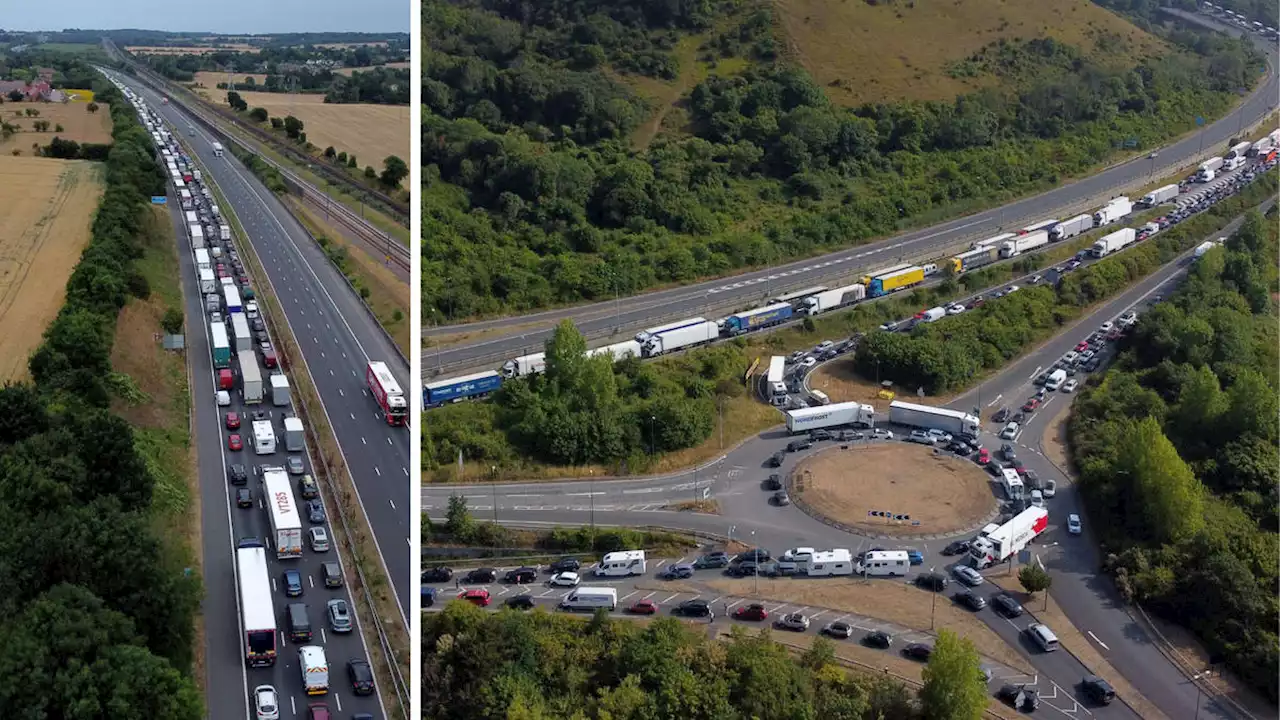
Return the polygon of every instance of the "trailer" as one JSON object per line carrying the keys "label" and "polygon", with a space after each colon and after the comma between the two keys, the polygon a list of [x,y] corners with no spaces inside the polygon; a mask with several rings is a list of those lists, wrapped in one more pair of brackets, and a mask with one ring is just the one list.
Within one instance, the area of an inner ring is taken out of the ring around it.
{"label": "trailer", "polygon": [[244,404],[260,404],[263,400],[264,390],[262,376],[255,351],[251,349],[242,349],[236,354],[240,365],[241,387]]}
{"label": "trailer", "polygon": [[586,357],[593,357],[599,355],[609,355],[614,363],[629,357],[642,357],[642,350],[640,344],[633,340],[629,340],[593,349],[589,349],[586,353]]}
{"label": "trailer", "polygon": [[223,293],[226,306],[227,312],[231,314],[238,314],[243,312],[243,305],[237,287],[233,284],[223,284]]}
{"label": "trailer", "polygon": [[1022,228],[1017,235],[1025,235],[1043,230],[1047,233],[1049,231],[1058,224],[1059,220],[1055,219],[1047,219]]}
{"label": "trailer", "polygon": [[800,301],[810,296],[828,290],[827,286],[819,285],[788,293],[772,298],[767,299],[769,304],[786,303],[796,304],[796,301]]}
{"label": "trailer", "polygon": [[813,408],[806,408],[788,411],[786,424],[789,432],[793,434],[819,429],[837,427],[845,425],[858,428],[869,428],[874,426],[875,411],[873,406],[854,402],[845,402]]}
{"label": "trailer", "polygon": [[231,363],[231,349],[224,322],[210,322],[210,328],[212,359],[214,367],[218,369],[229,368]]}
{"label": "trailer", "polygon": [[799,555],[797,559],[797,570],[810,577],[839,576],[853,575],[854,570],[854,563],[852,553],[847,549],[833,549],[828,551],[816,551],[811,553]]}
{"label": "trailer", "polygon": [[288,475],[282,467],[264,467],[262,475],[264,502],[269,518],[271,531],[275,542],[277,558],[297,558],[302,556],[302,530],[301,517],[294,498]]}
{"label": "trailer", "polygon": [[1180,188],[1176,183],[1163,186],[1145,195],[1138,201],[1138,205],[1145,208],[1151,208],[1166,202],[1175,198],[1180,194]]}
{"label": "trailer", "polygon": [[189,210],[184,213],[185,220],[188,225],[194,224],[198,224],[199,220],[197,215],[195,211]]}
{"label": "trailer", "polygon": [[748,332],[779,324],[793,318],[793,308],[791,304],[786,302],[782,302],[755,309],[731,315],[724,319],[724,327],[726,332],[731,335],[739,335]]}
{"label": "trailer", "polygon": [[1004,524],[998,526],[991,524],[983,528],[979,535],[970,545],[970,564],[980,570],[1005,561],[1023,549],[1048,527],[1048,512],[1043,508],[1033,506],[1023,511]]}
{"label": "trailer", "polygon": [[1277,133],[1272,134],[1260,139],[1252,145],[1247,154],[1247,156],[1251,158],[1260,156],[1264,156],[1276,146],[1276,140],[1272,137]]}
{"label": "trailer", "polygon": [[988,238],[984,240],[974,242],[971,246],[970,250],[975,250],[994,247],[998,247],[1003,242],[1016,237],[1016,233],[1002,233],[1002,234]]}
{"label": "trailer", "polygon": [[424,384],[424,406],[432,407],[469,398],[481,397],[496,390],[502,385],[502,376],[496,371],[487,371],[464,376]]}
{"label": "trailer", "polygon": [[253,341],[249,326],[247,319],[243,313],[238,313],[229,316],[232,329],[232,336],[234,340],[235,347],[239,350],[253,349]]}
{"label": "trailer", "polygon": [[283,424],[285,433],[285,446],[287,452],[302,452],[305,448],[304,427],[302,421],[298,417],[290,415],[284,418]]}
{"label": "trailer", "polygon": [[[198,272],[201,293],[205,294],[218,293],[219,289],[219,285],[212,269],[202,269]],[[219,297],[219,303],[218,307],[221,307],[221,301]]]}
{"label": "trailer", "polygon": [[925,277],[924,268],[919,266],[913,266],[903,270],[873,278],[869,287],[869,294],[873,297],[878,297],[905,289],[923,282]]}
{"label": "trailer", "polygon": [[505,363],[500,371],[504,378],[521,377],[545,372],[545,351],[518,357]]}
{"label": "trailer", "polygon": [[1105,206],[1093,215],[1094,227],[1102,227],[1114,223],[1130,214],[1133,209],[1133,204],[1128,197],[1122,196],[1112,200]]}
{"label": "trailer", "polygon": [[649,358],[710,342],[716,340],[720,333],[719,327],[715,321],[709,321],[702,318],[692,318],[682,325],[655,334],[642,344],[642,353],[644,357]]}
{"label": "trailer", "polygon": [[884,577],[905,576],[910,570],[910,557],[908,552],[904,550],[872,550],[865,554],[855,567],[855,573],[865,577],[880,576]]}
{"label": "trailer", "polygon": [[199,223],[188,225],[188,230],[192,249],[199,249],[207,247],[203,229]]}
{"label": "trailer", "polygon": [[1017,256],[1025,252],[1047,245],[1049,241],[1048,231],[1040,229],[1005,242],[1001,245],[1000,256],[1007,259]]}
{"label": "trailer", "polygon": [[274,406],[283,407],[290,405],[290,389],[287,377],[282,373],[277,372],[271,375],[269,381],[271,389],[272,403]]}
{"label": "trailer", "polygon": [[824,291],[808,297],[803,300],[802,305],[803,312],[810,316],[819,314],[863,300],[866,295],[866,286],[860,283]]}
{"label": "trailer", "polygon": [[999,246],[987,246],[966,251],[950,259],[953,272],[958,274],[980,268],[995,262],[999,259]]}
{"label": "trailer", "polygon": [[890,406],[890,422],[910,427],[940,430],[951,433],[965,433],[977,436],[980,430],[980,418],[964,412],[945,408],[914,404],[900,401],[893,401]]}
{"label": "trailer", "polygon": [[1136,231],[1132,228],[1125,228],[1109,234],[1095,242],[1090,250],[1090,254],[1096,258],[1101,258],[1111,254],[1133,243],[1136,239]]}
{"label": "trailer", "polygon": [[1058,242],[1064,240],[1069,239],[1094,228],[1094,217],[1090,214],[1082,214],[1061,222],[1050,231],[1050,237],[1053,242]]}
{"label": "trailer", "polygon": [[198,248],[194,250],[194,256],[198,273],[211,269],[212,267],[208,250],[204,248]]}
{"label": "trailer", "polygon": [[1215,243],[1211,241],[1206,241],[1195,248],[1193,259],[1198,260],[1204,256],[1209,251],[1216,247]]}
{"label": "trailer", "polygon": [[879,277],[910,268],[913,266],[908,263],[904,264],[900,264],[880,269],[867,274],[860,278],[859,283],[869,288],[874,278]]}
{"label": "trailer", "polygon": [[1243,141],[1232,146],[1224,157],[1224,161],[1229,161],[1238,158],[1244,158],[1254,143],[1247,141]]}

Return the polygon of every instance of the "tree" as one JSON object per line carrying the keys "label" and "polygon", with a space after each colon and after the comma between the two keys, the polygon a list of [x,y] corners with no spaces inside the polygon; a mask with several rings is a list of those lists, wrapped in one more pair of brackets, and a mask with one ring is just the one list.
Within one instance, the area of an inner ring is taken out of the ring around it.
{"label": "tree", "polygon": [[91,114],[96,113],[100,106],[95,102],[89,102],[86,107],[87,111]]}
{"label": "tree", "polygon": [[336,149],[332,146],[327,146],[323,152],[324,157],[331,160],[335,159],[337,155]]}
{"label": "tree", "polygon": [[1039,562],[1033,562],[1022,567],[1019,571],[1018,577],[1021,584],[1029,593],[1034,593],[1046,591],[1051,587],[1052,578]]}
{"label": "tree", "polygon": [[465,542],[470,539],[475,530],[476,523],[469,509],[466,498],[461,495],[456,494],[450,496],[448,503],[446,530],[455,540]]}
{"label": "tree", "polygon": [[358,166],[357,159],[356,155],[352,154],[346,158],[346,163],[348,168],[352,169],[356,169]]}
{"label": "tree", "polygon": [[23,100],[25,96],[21,90],[15,89],[8,93],[7,98],[12,102],[19,102]]}
{"label": "tree", "polygon": [[1137,536],[1148,538],[1156,542],[1174,542],[1187,539],[1204,527],[1203,487],[1165,435],[1156,419],[1148,416],[1136,423],[1127,423],[1117,441],[1117,461],[1114,472],[1125,477],[1124,483],[1128,488],[1128,497],[1135,503],[1131,506],[1135,511],[1128,523]]}
{"label": "tree", "polygon": [[928,662],[922,673],[923,685],[920,691],[920,701],[924,716],[930,720],[981,720],[988,702],[986,683],[981,671],[980,659],[971,641],[961,637],[949,630],[944,629],[939,632],[938,639]]}
{"label": "tree", "polygon": [[378,174],[376,170],[371,166],[366,166],[363,175],[368,179],[373,180],[378,178]]}
{"label": "tree", "polygon": [[273,129],[278,130],[283,129],[284,123],[283,119],[276,117],[270,117],[270,124]]}
{"label": "tree", "polygon": [[269,113],[265,108],[259,107],[254,107],[249,113],[249,117],[256,122],[267,122],[269,119]]}
{"label": "tree", "polygon": [[236,111],[244,111],[248,109],[248,104],[240,95],[240,94],[234,91],[228,91],[227,96],[227,104]]}
{"label": "tree", "polygon": [[175,335],[181,333],[184,325],[184,315],[181,309],[173,307],[167,308],[161,321],[161,325],[166,333]]}
{"label": "tree", "polygon": [[292,139],[298,139],[304,128],[304,123],[294,116],[289,115],[284,118],[283,123],[284,129],[287,136]]}
{"label": "tree", "polygon": [[392,155],[384,159],[384,169],[379,178],[381,184],[388,188],[394,188],[398,187],[401,181],[409,175],[409,170],[405,162],[397,156]]}

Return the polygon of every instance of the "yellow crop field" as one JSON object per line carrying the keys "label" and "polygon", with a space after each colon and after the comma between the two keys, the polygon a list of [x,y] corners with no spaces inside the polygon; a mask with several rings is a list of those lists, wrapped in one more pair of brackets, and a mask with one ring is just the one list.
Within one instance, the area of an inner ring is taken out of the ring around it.
{"label": "yellow crop field", "polygon": [[[408,162],[410,147],[410,106],[363,104],[325,104],[322,95],[313,95],[255,92],[240,92],[241,96],[250,107],[263,107],[273,117],[295,116],[303,122],[308,141],[322,149],[331,145],[337,150],[356,154],[360,167],[371,165],[381,172],[383,159],[390,155],[396,155]],[[225,104],[225,92],[220,97],[212,94],[214,100]]]}
{"label": "yellow crop field", "polygon": [[95,96],[93,90],[81,89],[64,89],[63,92],[70,97],[72,102],[88,103],[93,101]]}
{"label": "yellow crop field", "polygon": [[[90,114],[84,102],[64,103],[6,103],[0,106],[0,119],[18,130],[7,138],[0,139],[0,154],[11,155],[15,149],[22,155],[34,155],[33,144],[43,146],[48,144],[54,136],[82,143],[111,143],[111,124],[109,106],[101,105],[96,112]],[[34,123],[41,120],[49,122],[49,131],[36,133]],[[39,115],[35,117],[25,116],[26,109],[39,110]],[[63,131],[56,130],[60,124]]]}
{"label": "yellow crop field", "polygon": [[27,364],[30,355],[38,345],[45,329],[58,313],[65,299],[65,285],[89,239],[93,214],[102,192],[101,171],[95,163],[0,155],[0,232],[0,382],[22,380],[28,377]]}

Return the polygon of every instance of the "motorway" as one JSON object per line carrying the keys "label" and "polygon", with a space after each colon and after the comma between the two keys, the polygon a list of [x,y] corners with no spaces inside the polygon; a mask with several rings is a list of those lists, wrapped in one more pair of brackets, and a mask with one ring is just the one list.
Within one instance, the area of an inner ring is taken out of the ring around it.
{"label": "motorway", "polygon": [[[652,326],[661,318],[673,319],[707,314],[726,307],[743,308],[785,291],[854,277],[855,273],[884,267],[909,259],[935,258],[971,239],[993,236],[1010,227],[1019,227],[1043,218],[1073,216],[1091,201],[1120,194],[1123,188],[1136,188],[1172,169],[1224,145],[1241,130],[1270,114],[1280,102],[1280,87],[1275,70],[1280,64],[1275,43],[1249,36],[1268,56],[1267,76],[1235,112],[1160,150],[1156,159],[1140,156],[1081,180],[996,208],[858,247],[725,278],[598,303],[460,325],[431,327],[433,315],[424,315],[423,338],[467,333],[474,338],[424,351],[422,374],[427,379],[463,374],[466,369],[497,368],[505,360],[539,350],[557,322],[569,317],[588,338],[608,338],[607,343],[628,339],[633,332],[620,329]],[[1190,19],[1222,29],[1208,20],[1194,16]]]}
{"label": "motorway", "polygon": [[[821,522],[794,506],[780,507],[770,504],[761,484],[769,472],[764,461],[785,446],[790,436],[779,426],[760,434],[697,471],[647,478],[485,486],[422,486],[423,512],[441,518],[451,494],[462,493],[478,518],[526,526],[580,526],[590,522],[604,526],[660,526],[732,538],[776,551],[795,546],[846,547],[856,552],[879,543],[882,539],[851,534]],[[1051,524],[1032,550],[1054,577],[1052,594],[1076,627],[1095,636],[1099,651],[1135,688],[1171,718],[1193,717],[1201,700],[1194,686],[1161,655],[1145,632],[1120,605],[1109,579],[1099,573],[1099,552],[1092,539],[1087,518],[1083,537],[1070,537],[1062,526],[1068,513],[1084,514],[1071,480],[1042,453],[1041,436],[1056,416],[1069,408],[1069,394],[1050,393],[1044,406],[1030,417],[1016,441],[1022,461],[1042,477],[1056,479],[1059,491],[1049,503]],[[981,401],[984,416],[1005,404],[1016,407],[1034,393],[1033,378],[1107,321],[1131,309],[1142,312],[1157,295],[1169,292],[1186,271],[1190,252],[1142,280],[977,388],[957,398],[950,406],[969,410]],[[1121,702],[1105,708],[1092,707],[1079,698],[1075,686],[1087,670],[1068,652],[1037,654],[1022,643],[1018,630],[1030,620],[1026,617],[1012,623],[986,610],[978,614],[991,628],[1034,663],[1045,704],[1071,716],[1138,717]],[[926,554],[923,568],[950,566],[954,560],[937,554],[953,537],[938,536],[913,543]],[[717,501],[719,515],[670,511],[667,504],[706,497]],[[1203,718],[1234,718],[1227,709],[1207,699],[1198,710]],[[999,448],[998,427],[989,423],[982,434],[985,447]],[[693,596],[667,593],[648,596],[667,605]],[[622,584],[618,596],[644,588],[653,591],[651,577],[645,585]],[[803,454],[791,453],[778,473],[791,470]],[[1213,237],[1225,235],[1239,225],[1237,221]]]}

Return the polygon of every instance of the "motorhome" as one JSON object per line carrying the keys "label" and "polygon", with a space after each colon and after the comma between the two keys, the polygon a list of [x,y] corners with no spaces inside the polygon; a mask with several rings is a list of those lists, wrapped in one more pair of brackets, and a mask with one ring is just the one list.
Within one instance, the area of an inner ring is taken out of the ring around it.
{"label": "motorhome", "polygon": [[910,571],[910,561],[908,552],[904,550],[892,550],[888,551],[868,551],[855,568],[855,572],[860,575],[869,576],[904,576]]}
{"label": "motorhome", "polygon": [[594,575],[601,577],[612,577],[642,575],[646,572],[645,550],[630,550],[607,553],[602,559],[594,571]]}

